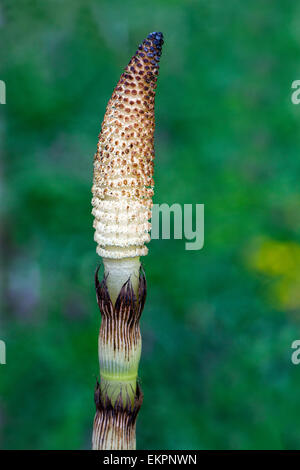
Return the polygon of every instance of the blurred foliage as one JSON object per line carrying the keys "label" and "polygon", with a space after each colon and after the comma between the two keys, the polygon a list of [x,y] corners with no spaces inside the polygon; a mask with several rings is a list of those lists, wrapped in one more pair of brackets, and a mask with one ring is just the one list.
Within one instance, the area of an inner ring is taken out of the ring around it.
{"label": "blurred foliage", "polygon": [[152,240],[149,255],[143,260],[149,285],[148,297],[142,320],[143,353],[139,371],[145,399],[138,421],[138,448],[153,449],[299,449],[300,443],[296,424],[299,410],[300,369],[291,364],[291,343],[300,336],[299,268],[300,248],[299,176],[300,164],[300,108],[290,103],[291,81],[300,78],[300,5],[287,0],[253,0],[250,5],[239,1],[169,0],[161,1],[55,0],[0,0],[0,78],[7,83],[7,104],[0,107],[1,261],[1,301],[0,338],[7,342],[7,364],[0,367],[0,447],[7,449],[68,449],[89,448],[94,411],[93,390],[98,373],[97,340],[100,317],[95,300],[93,276],[97,263],[92,227],[91,204],[92,161],[106,105],[122,70],[140,42],[150,31],[164,31],[165,39],[157,97],[156,165],[155,170],[155,203],[205,203],[205,247],[200,251],[185,251],[184,240]]}

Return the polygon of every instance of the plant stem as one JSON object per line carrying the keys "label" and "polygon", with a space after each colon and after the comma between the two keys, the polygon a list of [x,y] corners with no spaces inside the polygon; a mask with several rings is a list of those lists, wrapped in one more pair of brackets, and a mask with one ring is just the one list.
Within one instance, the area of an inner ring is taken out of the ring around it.
{"label": "plant stem", "polygon": [[146,279],[140,264],[140,256],[146,255],[148,251],[145,245],[150,239],[149,233],[153,191],[154,130],[155,126],[154,106],[156,85],[163,38],[162,33],[155,32],[148,35],[132,58],[121,77],[108,104],[104,118],[94,161],[93,197],[92,201],[97,252],[103,259],[104,269],[104,278],[100,284],[97,270],[95,279],[97,298],[102,317],[99,340],[100,385],[98,381],[95,393],[96,413],[94,422],[93,449],[135,449],[135,425],[137,415],[142,403],[143,396],[137,381],[138,375],[138,367],[141,353],[141,338],[139,322],[146,298]]}
{"label": "plant stem", "polygon": [[135,295],[137,296],[138,292],[139,277],[140,265],[140,257],[132,257],[134,258],[111,259],[107,258],[103,258],[104,270],[104,274],[107,279],[107,285],[109,292],[111,300],[114,305],[122,287],[130,278]]}
{"label": "plant stem", "polygon": [[[139,324],[140,317],[144,306],[146,295],[146,280],[144,275],[140,270],[138,282],[138,290],[135,294],[130,278],[124,283],[114,305],[111,300],[107,280],[113,271],[109,271],[100,284],[98,280],[98,272],[96,272],[96,288],[97,298],[102,317],[99,340],[100,384],[97,383],[95,398],[97,410],[94,422],[93,449],[135,449],[135,421],[143,399],[142,393],[137,382],[138,368],[141,352],[141,338]],[[136,265],[136,260],[132,265],[135,273]],[[116,276],[117,282],[121,279]],[[117,287],[113,284],[113,290]]]}

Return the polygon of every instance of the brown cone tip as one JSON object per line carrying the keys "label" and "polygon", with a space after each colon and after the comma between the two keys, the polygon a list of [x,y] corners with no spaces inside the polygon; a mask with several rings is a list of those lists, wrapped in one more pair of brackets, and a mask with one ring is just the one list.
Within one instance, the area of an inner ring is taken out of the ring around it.
{"label": "brown cone tip", "polygon": [[[144,68],[147,73],[140,75],[145,75],[145,81],[149,77],[153,78],[151,72],[152,72],[156,75],[158,74],[159,64],[162,48],[163,42],[163,34],[160,32],[154,32],[149,34],[147,38],[140,44],[136,53],[131,60],[126,70],[130,69],[129,70],[134,73],[136,72],[135,65],[139,69]],[[143,70],[137,70],[138,73]]]}

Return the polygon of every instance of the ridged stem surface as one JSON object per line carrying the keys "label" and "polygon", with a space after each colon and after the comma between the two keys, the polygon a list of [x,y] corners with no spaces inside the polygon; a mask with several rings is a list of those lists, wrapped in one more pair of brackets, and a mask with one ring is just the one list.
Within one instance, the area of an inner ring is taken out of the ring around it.
{"label": "ridged stem surface", "polygon": [[141,338],[139,322],[146,298],[146,280],[144,274],[140,269],[138,284],[138,292],[135,294],[130,278],[123,285],[115,304],[111,301],[107,281],[109,272],[99,284],[97,271],[95,279],[97,298],[102,317],[99,340],[100,383],[96,385],[95,400],[97,409],[94,422],[93,443],[93,448],[110,450],[118,448],[123,450],[135,448],[135,421],[142,402],[142,393],[137,382],[138,368],[141,352]]}

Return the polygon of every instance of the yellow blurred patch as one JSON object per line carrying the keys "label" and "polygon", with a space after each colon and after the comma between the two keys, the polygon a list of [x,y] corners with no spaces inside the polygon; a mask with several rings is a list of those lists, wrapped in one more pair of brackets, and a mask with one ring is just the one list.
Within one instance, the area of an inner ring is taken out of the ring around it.
{"label": "yellow blurred patch", "polygon": [[281,308],[292,309],[296,309],[300,307],[300,244],[293,242],[285,242],[267,239],[258,243],[249,256],[249,263],[251,268],[277,279],[273,286],[272,293]]}

